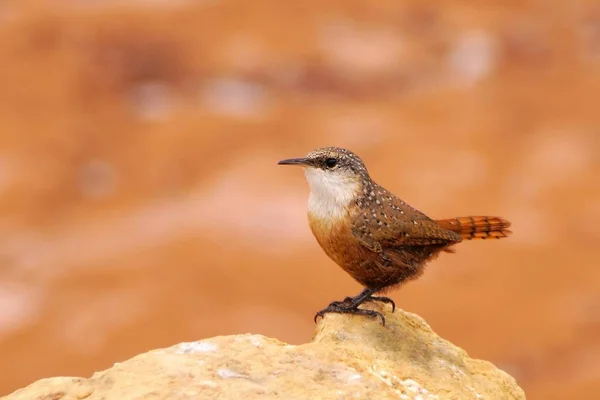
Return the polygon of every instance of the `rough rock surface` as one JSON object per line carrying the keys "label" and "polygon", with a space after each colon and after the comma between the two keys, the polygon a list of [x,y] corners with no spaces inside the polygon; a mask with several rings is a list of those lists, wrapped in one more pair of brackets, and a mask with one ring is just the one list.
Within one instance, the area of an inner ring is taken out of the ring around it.
{"label": "rough rock surface", "polygon": [[469,358],[465,351],[436,335],[420,317],[400,310],[386,313],[387,323],[385,327],[377,320],[330,314],[320,321],[312,342],[300,345],[290,345],[264,336],[247,334],[215,337],[197,342],[183,343],[164,349],[150,351],[95,374],[90,379],[58,377],[40,380],[7,396],[4,400],[45,399],[62,400],[81,399],[254,399],[420,399],[525,399],[524,393],[512,377],[488,362]]}

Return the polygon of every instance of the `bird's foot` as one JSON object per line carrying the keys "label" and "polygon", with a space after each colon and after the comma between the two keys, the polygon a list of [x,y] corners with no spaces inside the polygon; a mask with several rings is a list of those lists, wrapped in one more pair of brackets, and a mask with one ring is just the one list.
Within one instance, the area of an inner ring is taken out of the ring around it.
{"label": "bird's foot", "polygon": [[395,303],[391,298],[382,296],[370,296],[364,301],[372,301],[381,302],[387,304],[391,304],[392,310],[392,312],[394,312],[396,307],[395,304]]}
{"label": "bird's foot", "polygon": [[[363,302],[373,301],[376,302],[381,302],[385,304],[390,304],[392,307],[392,312],[396,311],[395,310],[395,302],[391,298],[382,296],[370,296],[363,300]],[[330,303],[329,307],[342,307],[346,306],[347,307],[351,305],[355,301],[355,297],[347,297],[342,301],[335,301]]]}
{"label": "bird's foot", "polygon": [[354,300],[354,298],[352,297],[346,297],[344,300],[340,301],[334,301],[330,303],[326,309],[329,308],[333,307],[333,308],[337,307],[342,308],[347,308],[351,307]]}
{"label": "bird's foot", "polygon": [[366,316],[372,318],[381,318],[383,326],[385,323],[385,319],[382,313],[372,310],[359,309],[358,306],[354,306],[345,300],[341,302],[332,302],[329,306],[322,310],[316,313],[314,319],[315,323],[318,317],[323,317],[327,313],[337,313],[357,315],[361,315]]}

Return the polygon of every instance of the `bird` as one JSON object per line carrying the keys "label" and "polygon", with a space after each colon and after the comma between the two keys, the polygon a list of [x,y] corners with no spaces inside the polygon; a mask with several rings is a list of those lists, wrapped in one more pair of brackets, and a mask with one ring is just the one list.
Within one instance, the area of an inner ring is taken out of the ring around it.
{"label": "bird", "polygon": [[314,321],[328,313],[352,314],[381,319],[383,326],[386,320],[381,312],[358,307],[367,302],[378,302],[390,304],[393,312],[396,306],[392,299],[383,295],[422,275],[426,264],[435,259],[443,252],[455,253],[454,245],[466,240],[479,239],[501,239],[509,236],[511,223],[507,219],[493,216],[470,216],[435,220],[414,208],[374,181],[371,177],[362,159],[350,150],[338,147],[322,147],[309,152],[305,157],[280,160],[277,165],[302,166],[310,190],[307,209],[309,227],[324,253],[364,288],[360,293],[340,301],[334,301],[315,314]]}

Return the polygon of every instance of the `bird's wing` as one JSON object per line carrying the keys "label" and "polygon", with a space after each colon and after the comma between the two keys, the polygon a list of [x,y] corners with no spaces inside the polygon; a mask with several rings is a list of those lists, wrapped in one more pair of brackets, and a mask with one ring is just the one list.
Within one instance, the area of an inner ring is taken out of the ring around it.
{"label": "bird's wing", "polygon": [[461,236],[453,231],[444,228],[423,213],[407,204],[382,187],[377,185],[376,191],[379,197],[375,206],[370,208],[370,212],[363,211],[356,216],[352,232],[357,239],[366,247],[375,252],[381,252],[383,248],[399,248],[413,246],[426,246],[444,247],[461,241]]}
{"label": "bird's wing", "polygon": [[367,222],[363,221],[352,228],[353,235],[366,247],[375,252],[381,252],[383,247],[422,246],[439,246],[450,245],[461,241],[461,236],[438,225],[435,221],[428,219],[416,219],[405,221],[391,221],[386,224],[380,221],[372,220]]}

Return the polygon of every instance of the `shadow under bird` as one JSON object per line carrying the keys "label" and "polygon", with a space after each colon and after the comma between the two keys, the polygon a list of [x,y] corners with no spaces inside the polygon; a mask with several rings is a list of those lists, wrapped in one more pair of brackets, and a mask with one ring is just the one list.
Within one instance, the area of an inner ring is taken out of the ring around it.
{"label": "shadow under bird", "polygon": [[434,220],[410,206],[372,180],[361,158],[348,150],[336,147],[327,147],[314,150],[304,157],[279,161],[278,165],[297,165],[305,168],[305,175],[310,188],[308,204],[308,217],[309,225],[317,241],[328,256],[364,287],[364,291],[353,297],[347,297],[342,301],[334,301],[315,315],[315,320],[326,313],[345,313],[380,318],[385,325],[385,319],[381,313],[373,310],[358,308],[363,302],[376,301],[391,304],[393,311],[396,307],[392,299],[374,295],[383,294],[407,281],[418,278],[423,272],[425,264],[438,256],[440,252],[454,253],[453,246],[463,240],[504,238],[510,234],[510,222],[503,218],[490,216],[472,216]]}

